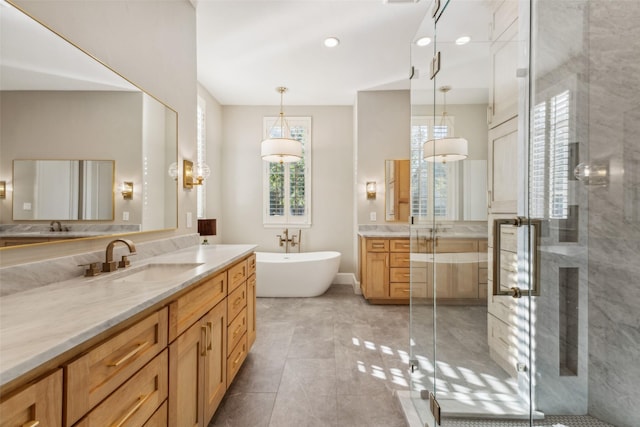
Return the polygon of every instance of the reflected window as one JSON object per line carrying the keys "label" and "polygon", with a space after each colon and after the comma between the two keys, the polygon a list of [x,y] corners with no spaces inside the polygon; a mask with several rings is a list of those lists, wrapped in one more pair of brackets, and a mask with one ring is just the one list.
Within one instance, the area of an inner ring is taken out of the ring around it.
{"label": "reflected window", "polygon": [[570,105],[571,99],[569,90],[565,90],[534,106],[532,114],[532,121],[530,155],[530,179],[529,183],[530,201],[530,217],[537,218],[567,219],[568,215],[570,160]]}
{"label": "reflected window", "polygon": [[456,190],[458,183],[458,162],[442,163],[427,162],[424,158],[423,146],[426,140],[454,135],[454,117],[448,115],[446,124],[441,123],[441,118],[432,116],[412,117],[411,134],[411,215],[418,219],[437,218],[441,219],[452,218],[457,214],[458,194]]}
{"label": "reflected window", "polygon": [[[303,157],[298,162],[292,163],[264,162],[263,175],[263,219],[264,225],[311,225],[311,196],[310,192],[311,186],[311,176],[310,172],[311,158],[311,117],[286,118],[290,133],[289,137],[301,142],[303,149]],[[266,117],[264,121],[264,137],[280,138],[281,127],[274,125],[279,117]]]}
{"label": "reflected window", "polygon": [[[197,144],[196,163],[199,164],[206,163],[206,103],[203,98],[198,97],[197,112]],[[197,218],[206,218],[206,198],[205,185],[200,185],[196,187],[197,207]]]}

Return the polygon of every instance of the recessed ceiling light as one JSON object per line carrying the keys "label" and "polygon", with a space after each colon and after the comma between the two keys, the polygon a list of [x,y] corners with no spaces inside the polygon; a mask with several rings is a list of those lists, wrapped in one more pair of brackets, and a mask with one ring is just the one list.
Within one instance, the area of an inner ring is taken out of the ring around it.
{"label": "recessed ceiling light", "polygon": [[324,44],[325,46],[330,48],[338,46],[340,44],[340,40],[336,37],[329,37],[324,40]]}
{"label": "recessed ceiling light", "polygon": [[429,45],[431,42],[431,38],[429,37],[421,37],[416,41],[416,45],[422,47]]}
{"label": "recessed ceiling light", "polygon": [[466,36],[462,36],[457,39],[456,39],[455,43],[458,45],[464,45],[470,42],[471,38],[472,37]]}

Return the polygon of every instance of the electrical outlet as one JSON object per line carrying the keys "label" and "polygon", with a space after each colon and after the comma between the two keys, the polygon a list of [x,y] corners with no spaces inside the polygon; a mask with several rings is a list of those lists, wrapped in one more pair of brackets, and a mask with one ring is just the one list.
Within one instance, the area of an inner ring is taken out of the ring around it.
{"label": "electrical outlet", "polygon": [[375,212],[370,212],[370,221],[377,221],[377,213]]}
{"label": "electrical outlet", "polygon": [[127,211],[123,211],[122,220],[125,221],[129,221],[129,212]]}
{"label": "electrical outlet", "polygon": [[32,204],[30,202],[27,202],[23,203],[23,210],[26,211],[31,211],[32,207]]}
{"label": "electrical outlet", "polygon": [[191,212],[187,212],[186,215],[186,228],[192,228],[192,214]]}

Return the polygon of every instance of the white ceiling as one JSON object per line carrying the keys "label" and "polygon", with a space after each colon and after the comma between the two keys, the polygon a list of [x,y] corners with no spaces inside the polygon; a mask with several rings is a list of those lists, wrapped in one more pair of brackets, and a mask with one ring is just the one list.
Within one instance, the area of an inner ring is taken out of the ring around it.
{"label": "white ceiling", "polygon": [[[286,105],[353,105],[357,91],[383,89],[409,89],[410,45],[421,22],[425,16],[431,1],[399,3],[385,3],[381,0],[295,0],[283,1],[261,0],[199,0],[197,4],[198,79],[222,105],[272,105],[280,103],[275,87],[282,86],[290,88],[283,100]],[[337,48],[329,49],[322,44],[327,36],[337,36],[341,42]]]}

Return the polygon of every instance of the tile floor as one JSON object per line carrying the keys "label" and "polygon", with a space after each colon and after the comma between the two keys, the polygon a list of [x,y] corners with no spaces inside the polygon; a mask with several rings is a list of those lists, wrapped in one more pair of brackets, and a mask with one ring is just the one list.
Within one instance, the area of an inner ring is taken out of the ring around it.
{"label": "tile floor", "polygon": [[[409,306],[371,306],[360,296],[354,295],[351,286],[333,285],[323,296],[314,298],[257,298],[257,339],[244,364],[210,423],[208,427],[312,427],[316,426],[365,427],[406,427],[405,417],[393,392],[409,390]],[[465,393],[469,396],[488,396],[486,404],[506,396],[514,396],[514,381],[490,360],[486,340],[486,307],[448,307],[438,312],[439,349],[438,360],[446,360],[447,366],[437,362],[442,376],[438,379],[439,393],[444,397]],[[416,338],[427,345],[415,352],[426,356],[419,361],[426,374],[431,368],[429,341],[432,333],[427,322],[415,330]],[[510,426],[523,424],[463,419],[443,419],[443,426]],[[587,417],[552,420],[549,416],[544,424],[574,426],[607,426]],[[416,307],[416,311],[425,309],[424,318],[432,318],[428,307]],[[433,387],[430,375],[425,375],[424,384],[428,388]]]}

